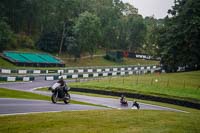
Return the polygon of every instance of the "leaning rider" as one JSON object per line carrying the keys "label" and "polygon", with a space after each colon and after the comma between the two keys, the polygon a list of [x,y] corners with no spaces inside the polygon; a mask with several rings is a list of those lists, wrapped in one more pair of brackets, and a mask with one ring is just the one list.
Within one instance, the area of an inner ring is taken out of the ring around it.
{"label": "leaning rider", "polygon": [[122,93],[120,100],[121,103],[125,103],[126,101],[126,99],[124,95]]}
{"label": "leaning rider", "polygon": [[67,93],[67,87],[66,83],[63,79],[63,77],[61,77],[58,81],[57,83],[60,83],[60,85],[63,89],[64,92]]}

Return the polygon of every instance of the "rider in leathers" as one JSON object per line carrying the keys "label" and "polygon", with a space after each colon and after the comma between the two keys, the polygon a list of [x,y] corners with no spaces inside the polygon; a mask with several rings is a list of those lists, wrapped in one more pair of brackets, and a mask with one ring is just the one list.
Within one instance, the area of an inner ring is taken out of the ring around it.
{"label": "rider in leathers", "polygon": [[67,86],[65,80],[64,82],[63,77],[61,77],[57,83],[60,83],[60,85],[63,89],[63,90],[66,94],[68,90],[67,91]]}

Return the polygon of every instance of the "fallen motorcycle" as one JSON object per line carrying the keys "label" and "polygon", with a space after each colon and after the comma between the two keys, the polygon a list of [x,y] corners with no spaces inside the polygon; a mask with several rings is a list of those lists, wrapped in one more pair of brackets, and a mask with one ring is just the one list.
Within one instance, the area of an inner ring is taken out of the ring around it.
{"label": "fallen motorcycle", "polygon": [[123,106],[128,106],[128,102],[125,100],[120,100],[120,104]]}

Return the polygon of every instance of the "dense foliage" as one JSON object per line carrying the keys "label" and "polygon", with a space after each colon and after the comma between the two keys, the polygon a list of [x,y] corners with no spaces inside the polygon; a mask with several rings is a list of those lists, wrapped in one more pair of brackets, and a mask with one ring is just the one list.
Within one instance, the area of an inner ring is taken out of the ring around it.
{"label": "dense foliage", "polygon": [[175,5],[172,10],[169,10],[169,14],[173,17],[166,18],[165,20],[165,24],[164,26],[160,28],[159,32],[160,34],[158,38],[160,50],[160,54],[162,58],[162,63],[164,67],[167,71],[177,71],[178,67],[182,67],[182,68],[191,70],[198,69],[200,68],[200,14],[200,0],[175,0]]}
{"label": "dense foliage", "polygon": [[[143,52],[144,50],[143,46],[146,38],[147,26],[144,19],[138,13],[137,9],[131,5],[118,0],[12,0],[0,0],[0,17],[2,25],[12,33],[16,34],[16,47],[26,47],[31,48],[35,47],[48,52],[59,53],[68,53],[77,58],[81,57],[81,54],[86,53],[90,54],[92,56],[96,51],[99,48],[107,50],[114,49],[119,49]],[[1,51],[12,47],[9,43],[4,41],[0,47]],[[9,40],[10,36],[7,32],[3,35]],[[156,23],[156,19],[153,18]]]}
{"label": "dense foliage", "polygon": [[0,51],[21,47],[30,48],[37,48],[41,50],[53,53],[67,53],[75,57],[75,59],[80,58],[83,54],[87,53],[93,56],[97,49],[112,50],[120,50],[118,49],[134,52],[138,52],[162,57],[163,68],[169,71],[176,71],[178,67],[193,69],[200,69],[200,44],[199,46],[200,38],[200,0],[175,0],[175,4],[169,12],[169,16],[162,20],[158,20],[153,17],[148,17],[144,18],[139,14],[137,9],[132,5],[124,3],[120,0],[0,0]]}

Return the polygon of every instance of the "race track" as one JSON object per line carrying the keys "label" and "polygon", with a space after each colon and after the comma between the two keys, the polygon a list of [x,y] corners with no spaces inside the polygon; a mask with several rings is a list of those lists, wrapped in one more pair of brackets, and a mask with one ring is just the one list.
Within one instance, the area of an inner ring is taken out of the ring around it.
{"label": "race track", "polygon": [[84,105],[72,104],[67,104],[67,105],[62,102],[55,104],[51,103],[50,101],[34,100],[21,99],[7,98],[0,98],[0,115],[7,115],[22,114],[33,113],[50,112],[57,112],[71,110],[93,110],[104,109],[108,109],[106,108],[101,107]]}
{"label": "race track", "polygon": [[[76,104],[69,104],[65,105],[64,103],[54,104],[53,105],[50,101],[32,100],[18,99],[0,98],[0,114],[13,114],[24,113],[43,112],[61,111],[74,110],[89,110],[104,109],[108,109],[112,108],[117,109],[130,109],[133,102],[129,101],[129,106],[127,107],[121,106],[119,103],[119,99],[107,98],[98,97],[81,95],[73,94],[71,94],[71,99],[74,100],[90,103],[95,104],[106,106],[111,108],[107,108],[95,106],[82,105]],[[51,86],[55,81],[51,81],[37,80],[32,82],[10,83],[2,83],[0,84],[0,88],[6,88],[16,90],[32,92],[50,96],[52,94],[49,92],[37,91],[33,91],[36,89],[35,88],[47,86]],[[165,110],[172,111],[185,112],[183,111],[170,108],[153,105],[149,104],[139,103],[140,105],[140,109],[153,110]]]}

